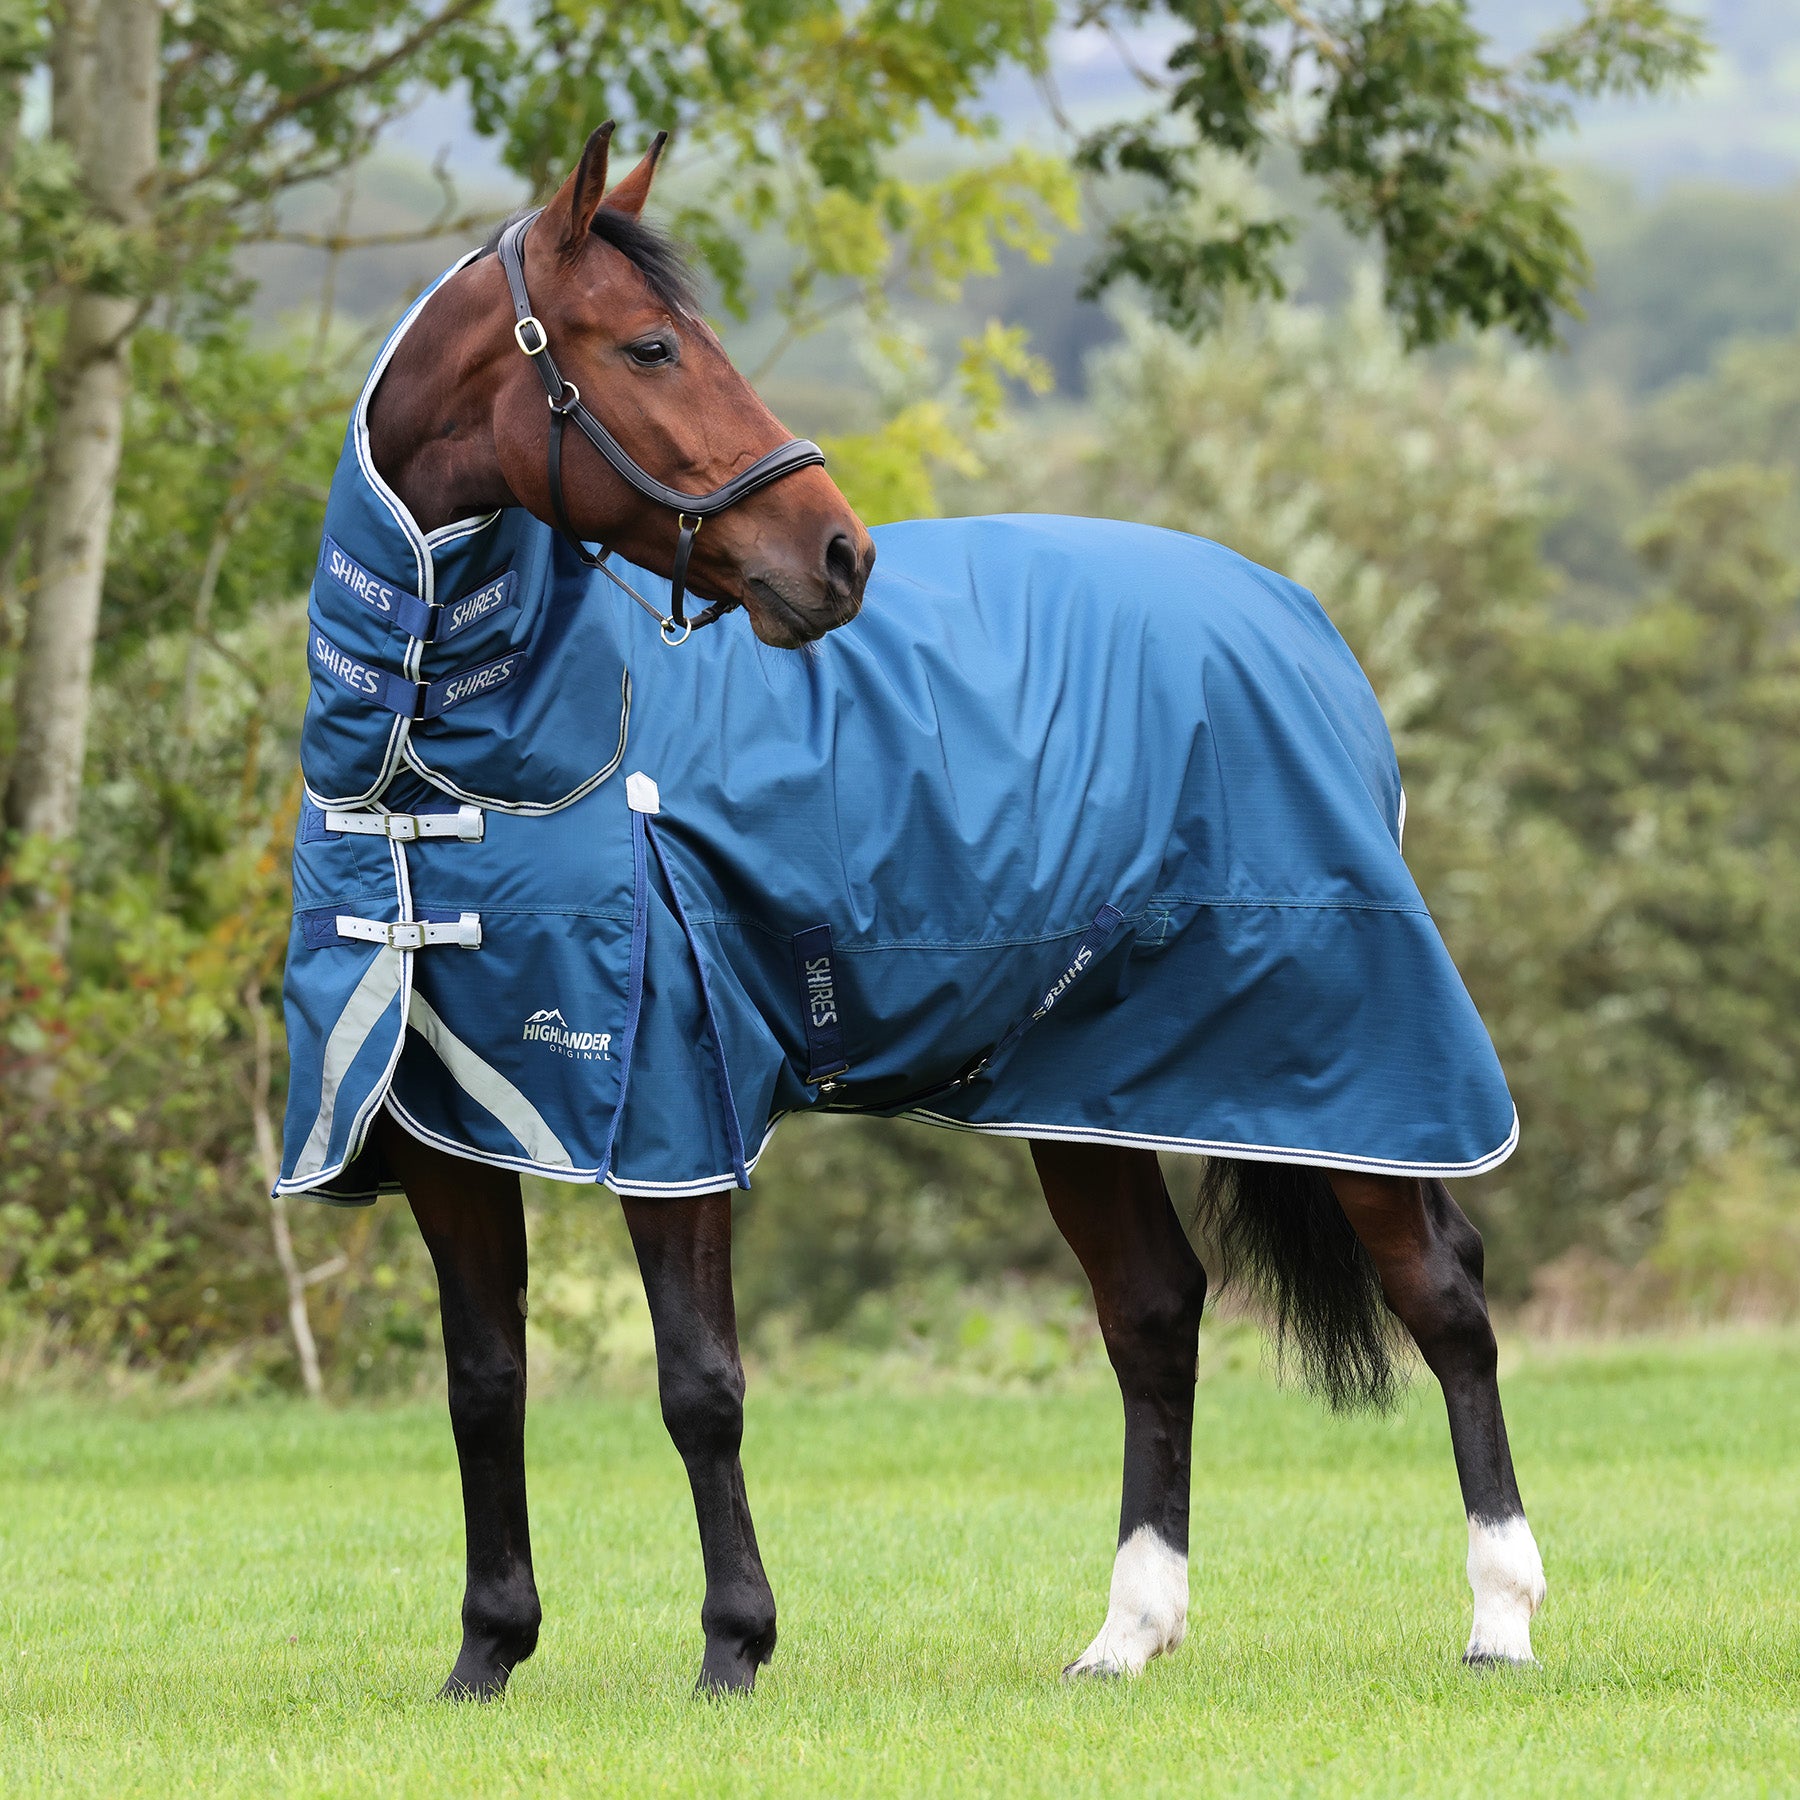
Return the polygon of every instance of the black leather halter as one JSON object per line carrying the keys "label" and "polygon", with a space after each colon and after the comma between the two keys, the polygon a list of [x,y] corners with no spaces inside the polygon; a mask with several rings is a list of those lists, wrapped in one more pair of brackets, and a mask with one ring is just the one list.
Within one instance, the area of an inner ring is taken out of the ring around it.
{"label": "black leather halter", "polygon": [[[712,492],[695,496],[665,485],[641,467],[582,402],[579,389],[564,378],[550,352],[545,328],[532,311],[523,270],[524,239],[539,211],[511,223],[498,242],[498,257],[509,287],[516,317],[514,335],[519,347],[534,364],[546,390],[551,417],[548,451],[548,485],[557,528],[583,563],[604,573],[658,620],[663,641],[678,645],[695,629],[713,622],[738,603],[713,603],[690,623],[685,614],[685,580],[694,539],[704,521],[787,475],[805,467],[825,465],[824,453],[810,440],[790,439]],[[643,498],[676,512],[679,533],[673,567],[670,611],[667,617],[607,566],[604,544],[597,555],[587,550],[568,517],[563,491],[562,464],[564,429],[571,419],[585,438],[625,482]]]}

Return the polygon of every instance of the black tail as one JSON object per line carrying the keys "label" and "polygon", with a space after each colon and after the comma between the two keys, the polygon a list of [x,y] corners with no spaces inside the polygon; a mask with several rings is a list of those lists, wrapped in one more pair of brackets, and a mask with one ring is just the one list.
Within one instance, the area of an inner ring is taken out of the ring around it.
{"label": "black tail", "polygon": [[1376,1269],[1335,1198],[1324,1171],[1309,1167],[1211,1158],[1204,1165],[1196,1223],[1214,1242],[1224,1260],[1224,1280],[1243,1279],[1266,1300],[1273,1314],[1278,1348],[1295,1347],[1304,1383],[1337,1411],[1392,1409],[1403,1386],[1395,1365],[1398,1333],[1382,1293]]}

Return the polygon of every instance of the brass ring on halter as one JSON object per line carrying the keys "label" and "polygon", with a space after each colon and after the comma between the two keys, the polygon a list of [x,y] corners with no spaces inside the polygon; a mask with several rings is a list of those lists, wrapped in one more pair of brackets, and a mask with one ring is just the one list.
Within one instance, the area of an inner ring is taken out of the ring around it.
{"label": "brass ring on halter", "polygon": [[551,411],[556,414],[566,416],[580,401],[580,390],[574,383],[565,381],[563,385],[563,394],[559,397],[547,396],[547,402]]}
{"label": "brass ring on halter", "polygon": [[[685,621],[678,622],[670,616],[662,618],[659,624],[659,632],[664,643],[670,647],[678,647],[690,638],[693,628],[691,622]],[[669,636],[672,627],[680,629],[681,636],[676,637]]]}

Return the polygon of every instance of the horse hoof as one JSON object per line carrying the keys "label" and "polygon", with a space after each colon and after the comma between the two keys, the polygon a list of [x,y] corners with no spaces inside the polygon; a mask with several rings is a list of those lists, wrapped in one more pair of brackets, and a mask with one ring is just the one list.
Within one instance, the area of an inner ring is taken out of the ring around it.
{"label": "horse hoof", "polygon": [[1465,1653],[1462,1660],[1465,1667],[1475,1672],[1482,1673],[1495,1670],[1507,1670],[1527,1672],[1540,1669],[1541,1665],[1534,1655],[1512,1656],[1488,1652],[1474,1651]]}
{"label": "horse hoof", "polygon": [[707,1696],[751,1692],[754,1688],[757,1670],[773,1658],[776,1640],[775,1627],[771,1626],[747,1640],[709,1642],[704,1653],[702,1668],[696,1682],[695,1694]]}
{"label": "horse hoof", "polygon": [[1094,1657],[1091,1652],[1063,1666],[1062,1679],[1066,1682],[1118,1680],[1136,1672],[1128,1669],[1125,1665],[1111,1658]]}
{"label": "horse hoof", "polygon": [[487,1703],[502,1697],[506,1690],[509,1672],[504,1670],[483,1675],[466,1676],[454,1670],[439,1689],[436,1697],[441,1700],[455,1702]]}
{"label": "horse hoof", "polygon": [[512,1670],[532,1654],[535,1644],[535,1631],[529,1640],[497,1644],[484,1633],[472,1642],[466,1638],[450,1674],[438,1692],[438,1698],[450,1701],[490,1702],[505,1694]]}

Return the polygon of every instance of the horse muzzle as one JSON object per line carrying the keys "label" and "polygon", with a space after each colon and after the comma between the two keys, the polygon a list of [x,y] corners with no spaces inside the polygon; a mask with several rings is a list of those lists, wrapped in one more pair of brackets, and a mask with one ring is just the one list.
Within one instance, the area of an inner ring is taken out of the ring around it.
{"label": "horse muzzle", "polygon": [[744,601],[757,637],[774,647],[798,648],[853,620],[860,610],[866,585],[875,560],[875,547],[865,528],[852,515],[829,530],[821,555],[812,567],[767,567],[746,572]]}

